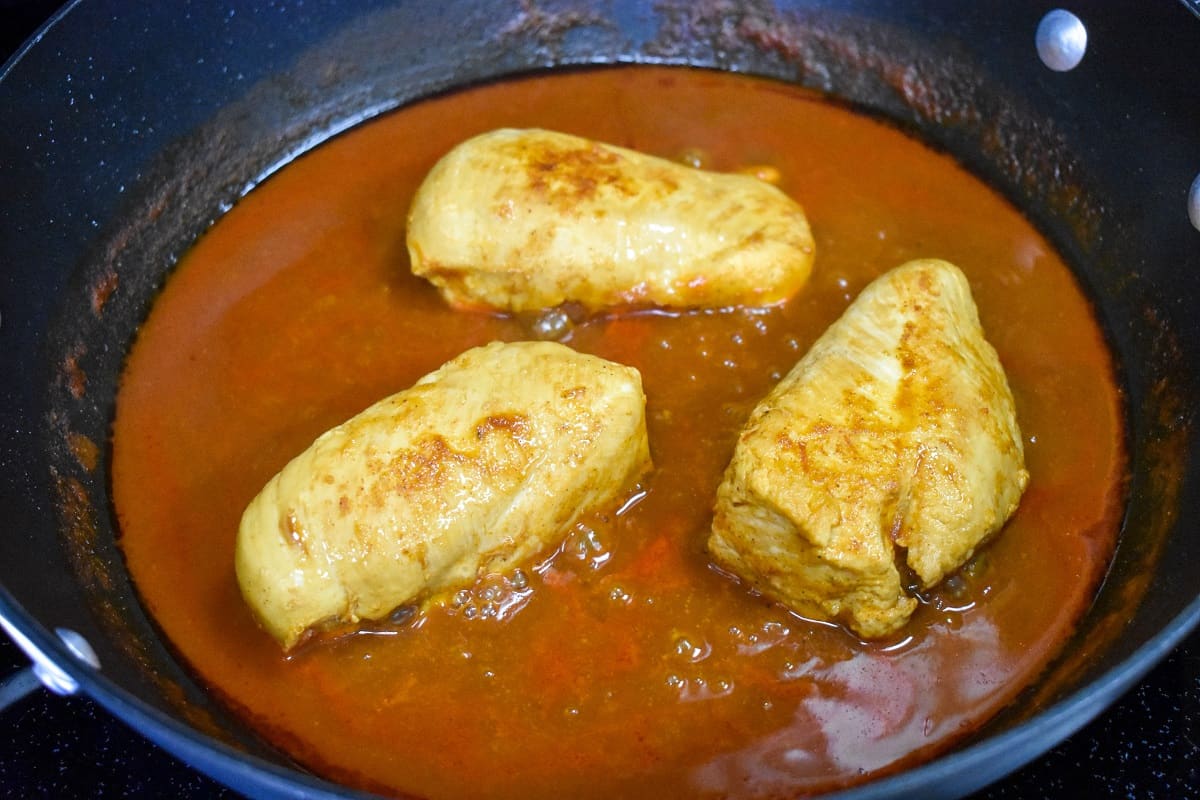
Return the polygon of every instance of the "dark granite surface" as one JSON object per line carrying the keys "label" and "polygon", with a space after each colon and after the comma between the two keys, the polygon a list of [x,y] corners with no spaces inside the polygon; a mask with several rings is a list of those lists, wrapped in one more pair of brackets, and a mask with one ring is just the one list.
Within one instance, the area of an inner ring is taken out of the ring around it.
{"label": "dark granite surface", "polygon": [[[1200,798],[1200,636],[1197,632],[1113,708],[1069,740],[1014,775],[974,796],[973,800],[1003,800],[1064,797],[1157,799]],[[0,714],[0,797],[154,797],[201,798],[237,796],[177,761],[84,698],[61,698],[40,690]],[[58,3],[23,0],[0,0],[0,59],[6,58]],[[23,655],[0,634],[0,679],[26,664]]]}

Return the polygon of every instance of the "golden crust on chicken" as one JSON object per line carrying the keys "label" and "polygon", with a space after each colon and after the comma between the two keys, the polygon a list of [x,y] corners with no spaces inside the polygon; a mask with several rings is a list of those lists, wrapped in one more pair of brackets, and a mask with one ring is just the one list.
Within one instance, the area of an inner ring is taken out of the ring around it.
{"label": "golden crust on chicken", "polygon": [[288,650],[311,629],[381,619],[398,607],[472,584],[482,573],[508,570],[554,542],[584,513],[615,502],[650,465],[642,388],[638,371],[552,343],[496,343],[466,351],[408,389],[383,400],[326,433],[273,477],[245,510],[237,536],[235,569],[242,593],[261,625]]}
{"label": "golden crust on chicken", "polygon": [[789,298],[809,279],[815,245],[802,208],[784,193],[756,177],[705,171],[615,146],[552,131],[501,129],[472,138],[455,148],[435,165],[418,191],[409,214],[407,238],[413,272],[430,280],[453,306],[534,312],[572,301],[593,310],[624,306],[707,307],[774,304]]}
{"label": "golden crust on chicken", "polygon": [[718,492],[709,550],[718,564],[804,616],[843,623],[864,638],[882,637],[904,626],[917,601],[905,591],[898,562],[912,572],[921,587],[932,587],[965,561],[1014,514],[1028,480],[1013,398],[996,352],[985,339],[967,281],[958,268],[941,260],[918,260],[900,266],[871,283],[751,414]]}

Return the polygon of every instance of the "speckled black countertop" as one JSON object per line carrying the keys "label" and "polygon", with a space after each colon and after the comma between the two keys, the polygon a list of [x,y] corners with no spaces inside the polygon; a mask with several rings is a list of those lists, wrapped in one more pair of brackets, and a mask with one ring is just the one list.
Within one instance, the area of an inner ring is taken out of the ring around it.
{"label": "speckled black countertop", "polygon": [[[1083,730],[1019,772],[973,796],[973,800],[1003,800],[1064,797],[1157,799],[1200,798],[1200,631],[1188,639],[1115,706]],[[202,776],[153,745],[84,697],[62,698],[41,689],[0,714],[0,797],[169,797],[182,799],[232,797],[237,795]],[[57,0],[0,0],[0,63],[58,6]],[[0,679],[28,663],[19,650],[0,634]]]}

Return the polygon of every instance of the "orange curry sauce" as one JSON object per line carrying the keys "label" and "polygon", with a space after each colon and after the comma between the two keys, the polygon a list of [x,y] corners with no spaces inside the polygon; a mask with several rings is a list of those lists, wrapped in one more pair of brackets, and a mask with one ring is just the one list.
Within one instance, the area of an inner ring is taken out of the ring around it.
{"label": "orange curry sauce", "polygon": [[[994,714],[1043,669],[1088,604],[1115,544],[1124,464],[1118,394],[1102,335],[1066,265],[1016,210],[952,161],[893,129],[795,88],[750,78],[678,69],[632,67],[519,79],[423,102],[347,133],[294,162],[248,196],[201,238],[164,288],[132,349],[119,395],[113,445],[113,479],[123,550],[145,605],[194,672],[266,738],[321,775],[383,793],[508,798],[792,795],[844,785],[930,757]],[[565,340],[570,346],[640,368],[644,379],[654,470],[636,501],[580,524],[518,575],[492,576],[418,617],[338,639],[312,642],[288,658],[253,622],[234,581],[233,546],[241,511],[270,477],[321,433],[471,347],[491,340],[531,338],[530,321],[448,309],[431,287],[409,274],[403,228],[410,197],[435,160],[468,136],[503,125],[558,129],[669,157],[702,152],[710,169],[772,166],[809,216],[818,247],[813,278],[792,302],[766,310],[611,315],[576,326]],[[907,628],[886,642],[862,643],[840,628],[799,619],[710,567],[705,551],[715,490],[749,411],[873,277],[913,257],[944,257],[963,268],[1013,389],[1032,479],[1019,510],[1002,534],[959,574],[928,596]]]}

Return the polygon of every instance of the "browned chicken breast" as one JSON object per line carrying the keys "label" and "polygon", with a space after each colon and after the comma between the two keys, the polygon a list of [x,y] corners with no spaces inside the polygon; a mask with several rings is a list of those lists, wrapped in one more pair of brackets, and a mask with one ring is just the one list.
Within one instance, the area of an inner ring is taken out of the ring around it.
{"label": "browned chicken breast", "polygon": [[961,565],[1014,513],[1028,480],[1012,396],[997,355],[984,336],[967,281],[956,267],[944,261],[922,260],[901,265],[870,284],[750,416],[718,494],[709,550],[717,563],[804,616],[843,623],[864,638],[881,637],[902,627],[917,605],[903,588],[898,562],[907,565],[922,587],[932,586]]}
{"label": "browned chicken breast", "polygon": [[323,435],[272,478],[244,512],[236,542],[236,572],[241,591],[260,623],[285,649],[293,647],[310,628],[380,619],[401,606],[473,583],[483,573],[508,569],[552,543],[584,513],[616,501],[650,464],[641,383],[638,371],[552,343],[492,344],[467,351],[404,391],[385,399]]}
{"label": "browned chicken breast", "polygon": [[408,244],[413,272],[432,281],[452,305],[517,311],[542,310],[571,300],[594,310],[618,306],[713,307],[774,304],[790,297],[809,279],[815,247],[803,210],[783,192],[752,176],[708,172],[614,146],[556,132],[502,129],[470,139],[447,154],[430,172],[414,199],[408,222]]}

